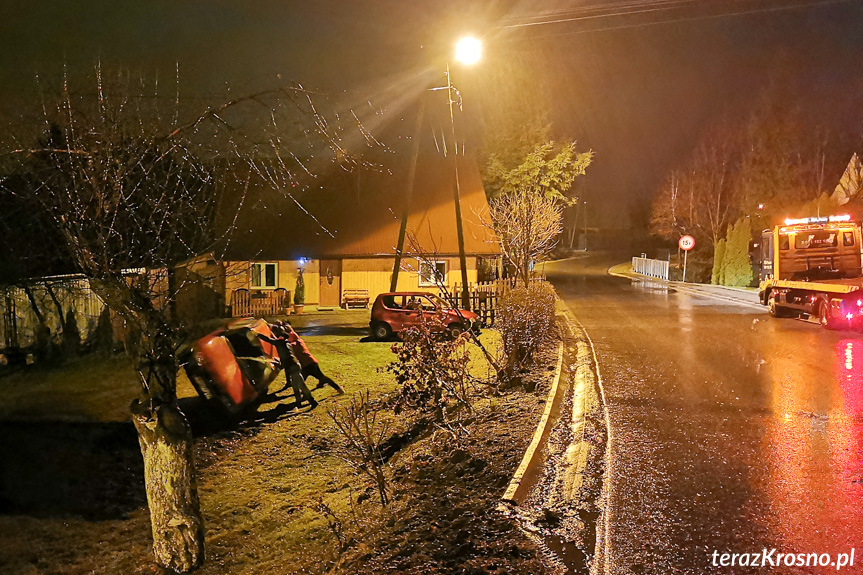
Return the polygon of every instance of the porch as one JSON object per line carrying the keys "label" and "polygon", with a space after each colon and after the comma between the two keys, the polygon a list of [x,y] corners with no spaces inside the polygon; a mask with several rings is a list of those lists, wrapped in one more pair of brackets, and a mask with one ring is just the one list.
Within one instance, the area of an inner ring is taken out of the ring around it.
{"label": "porch", "polygon": [[273,290],[261,291],[242,288],[233,290],[231,297],[229,316],[234,318],[243,317],[258,317],[289,314],[290,310],[291,300],[289,291],[283,288]]}

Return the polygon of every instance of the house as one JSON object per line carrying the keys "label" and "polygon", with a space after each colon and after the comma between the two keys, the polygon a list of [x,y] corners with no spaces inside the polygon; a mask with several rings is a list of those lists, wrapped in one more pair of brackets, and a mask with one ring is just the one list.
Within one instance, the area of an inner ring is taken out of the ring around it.
{"label": "house", "polygon": [[[225,303],[234,316],[255,313],[249,306],[257,306],[257,314],[279,313],[292,298],[301,269],[304,280],[306,306],[336,307],[344,304],[346,291],[364,290],[372,302],[379,293],[390,291],[401,219],[407,205],[408,169],[392,169],[338,174],[316,188],[293,196],[303,207],[272,191],[260,191],[246,200],[249,206],[238,220],[237,229],[222,257],[225,273]],[[438,274],[450,289],[461,283],[453,188],[454,173],[451,160],[432,151],[419,157],[407,224],[407,234],[396,289],[438,292],[434,274]],[[492,279],[500,264],[500,249],[493,232],[481,222],[489,207],[475,160],[459,157],[459,181],[468,281],[472,283]]]}
{"label": "house", "polygon": [[849,214],[855,222],[863,220],[863,195],[859,194],[863,186],[863,165],[855,152],[846,167],[844,172],[832,193],[824,193],[818,198],[802,206],[800,210],[795,212],[795,217],[809,217],[815,215],[830,215]]}

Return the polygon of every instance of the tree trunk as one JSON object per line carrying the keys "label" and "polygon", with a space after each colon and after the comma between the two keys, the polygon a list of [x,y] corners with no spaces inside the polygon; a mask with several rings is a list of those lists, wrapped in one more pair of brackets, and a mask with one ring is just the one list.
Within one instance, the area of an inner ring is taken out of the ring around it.
{"label": "tree trunk", "polygon": [[204,559],[204,523],[201,515],[196,483],[192,434],[186,418],[174,403],[161,405],[154,409],[137,399],[132,405],[133,421],[137,430],[144,463],[145,482],[152,529],[154,555],[157,564],[180,573],[186,573],[201,565]]}
{"label": "tree trunk", "polygon": [[145,486],[150,514],[155,561],[159,566],[175,572],[186,573],[201,565],[204,560],[204,524],[197,492],[192,433],[186,418],[177,406],[176,381],[178,367],[175,351],[179,337],[161,311],[154,308],[152,297],[146,290],[146,278],[139,280],[145,287],[130,285],[125,278],[94,280],[91,284],[99,296],[140,332],[140,336],[130,350],[138,362],[138,371],[142,386],[142,398],[131,404],[132,419],[137,431],[144,464]]}

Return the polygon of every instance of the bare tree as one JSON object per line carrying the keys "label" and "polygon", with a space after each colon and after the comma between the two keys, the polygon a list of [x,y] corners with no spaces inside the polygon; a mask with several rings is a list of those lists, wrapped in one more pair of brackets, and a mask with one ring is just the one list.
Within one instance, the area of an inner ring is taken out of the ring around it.
{"label": "bare tree", "polygon": [[733,193],[733,180],[740,152],[735,140],[736,135],[727,122],[718,122],[707,129],[683,168],[671,171],[664,181],[653,202],[651,217],[651,231],[656,235],[674,241],[683,233],[691,234],[699,238],[708,239],[714,247],[723,237],[728,224],[732,221],[738,210]]}
{"label": "bare tree", "polygon": [[[331,162],[351,165],[337,128],[320,118],[306,91],[297,86],[239,98],[208,109],[183,122],[178,98],[170,98],[166,113],[162,108],[165,100],[153,88],[124,76],[108,86],[97,66],[95,76],[95,96],[74,94],[66,80],[54,105],[43,105],[42,136],[35,145],[22,145],[5,156],[8,166],[3,193],[35,201],[62,240],[62,247],[102,300],[125,321],[130,334],[128,346],[140,378],[140,395],[131,406],[142,452],[156,563],[177,572],[191,571],[204,560],[204,527],[197,494],[191,430],[176,401],[177,350],[183,339],[182,329],[171,312],[178,287],[173,270],[178,263],[214,250],[228,240],[253,177],[261,185],[288,190],[310,172],[309,144],[302,160],[290,149],[293,141],[277,122],[287,110],[300,111],[305,123],[285,121],[305,145],[314,140],[323,143]],[[260,115],[262,109],[271,132],[257,130],[257,139],[236,127]]]}
{"label": "bare tree", "polygon": [[689,228],[690,224],[682,212],[683,205],[680,200],[680,175],[678,171],[672,171],[665,178],[654,198],[651,207],[651,213],[650,228],[652,233],[665,239],[674,239]]}
{"label": "bare tree", "polygon": [[515,167],[506,166],[500,158],[494,156],[490,158],[484,174],[484,182],[492,197],[490,208],[490,221],[485,222],[497,235],[504,255],[509,262],[516,267],[518,275],[528,284],[531,266],[546,256],[556,245],[558,236],[562,230],[563,207],[571,203],[567,196],[576,178],[583,174],[593,159],[593,151],[577,152],[575,142],[568,142],[559,147],[552,141],[537,146]]}
{"label": "bare tree", "polygon": [[[417,259],[417,267],[414,271],[408,262],[401,264],[401,270],[422,275],[424,266],[430,273],[426,279],[434,283],[440,295],[458,316],[461,324],[460,329],[466,330],[471,342],[480,349],[488,363],[498,374],[503,373],[492,355],[480,340],[477,334],[471,327],[471,322],[465,318],[459,305],[457,290],[452,289],[446,284],[444,276],[436,272],[435,263],[441,260],[436,245],[431,245],[432,250],[425,249],[414,232],[406,232],[406,238],[412,254]],[[462,332],[453,333],[450,329],[450,335],[458,335]]]}
{"label": "bare tree", "polygon": [[555,246],[562,228],[562,207],[557,200],[537,193],[509,193],[501,196],[491,201],[489,214],[492,226],[498,237],[504,257],[516,268],[519,277],[526,286],[529,282],[532,264],[546,257]]}
{"label": "bare tree", "polygon": [[387,422],[378,420],[379,412],[371,406],[368,391],[352,396],[350,403],[342,408],[328,411],[328,415],[333,422],[339,434],[346,440],[340,452],[341,456],[354,470],[367,476],[377,487],[381,505],[386,506],[389,502],[390,496],[389,479],[387,475],[387,463],[381,451],[381,447],[390,430]]}

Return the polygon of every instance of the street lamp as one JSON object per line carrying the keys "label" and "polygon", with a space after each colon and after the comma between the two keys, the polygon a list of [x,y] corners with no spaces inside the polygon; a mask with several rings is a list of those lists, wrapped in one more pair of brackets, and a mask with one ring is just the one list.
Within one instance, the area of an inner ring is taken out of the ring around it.
{"label": "street lamp", "polygon": [[[454,87],[451,80],[450,64],[448,60],[446,67],[447,87],[446,85],[451,124],[451,137],[453,144],[454,183],[453,187],[458,245],[462,284],[462,307],[468,309],[470,303],[465,250],[460,201],[460,188],[458,170],[458,148],[455,135],[454,108],[455,101],[453,97]],[[396,291],[401,260],[403,252],[409,208],[411,199],[419,149],[420,130],[422,125],[424,112],[424,101],[420,98],[420,103],[414,139],[414,148],[408,181],[407,206],[402,216],[395,259],[391,281],[390,291]],[[480,41],[471,37],[465,37],[457,42],[455,49],[455,60],[466,65],[472,65],[480,60],[482,52],[482,45]],[[431,90],[445,89],[442,87]]]}
{"label": "street lamp", "polygon": [[456,43],[455,52],[455,56],[456,60],[463,64],[470,65],[477,63],[482,58],[482,44],[478,39],[471,37],[463,37]]}
{"label": "street lamp", "polygon": [[[454,183],[453,187],[459,256],[461,270],[462,288],[461,292],[462,308],[470,309],[470,299],[468,287],[468,280],[460,199],[460,189],[458,167],[458,149],[454,118],[454,110],[453,87],[449,61],[446,70],[447,76],[447,87],[448,101],[451,123],[451,137],[454,148],[453,158],[454,174]],[[471,37],[465,37],[456,42],[455,57],[458,62],[467,65],[475,64],[481,58],[482,50],[482,44],[478,39]]]}

